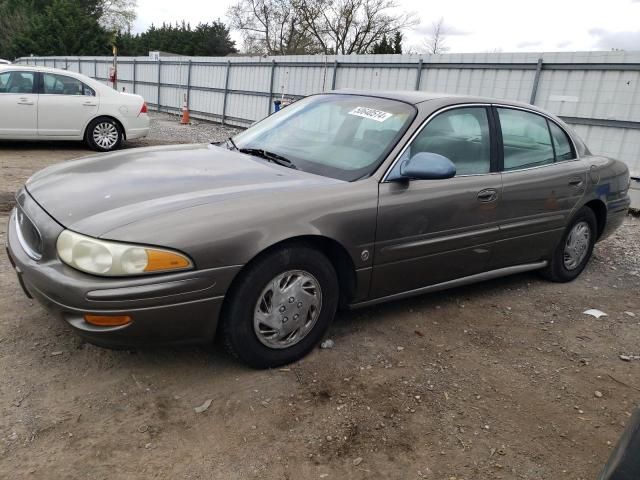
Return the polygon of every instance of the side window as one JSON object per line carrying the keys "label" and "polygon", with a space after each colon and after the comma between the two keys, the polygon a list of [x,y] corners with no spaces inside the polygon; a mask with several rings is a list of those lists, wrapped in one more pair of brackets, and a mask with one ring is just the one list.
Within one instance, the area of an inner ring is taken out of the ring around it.
{"label": "side window", "polygon": [[572,145],[567,135],[561,128],[549,120],[548,122],[555,150],[556,158],[556,162],[573,159],[577,157],[574,154]]}
{"label": "side window", "polygon": [[415,139],[408,150],[411,157],[420,152],[427,152],[440,154],[451,160],[456,166],[456,175],[464,175],[489,173],[491,168],[491,146],[489,122],[486,109],[482,107],[464,107],[450,110],[438,115],[429,122]]}
{"label": "side window", "polygon": [[21,71],[18,72],[15,71],[11,72],[5,72],[0,75],[0,93],[15,93],[20,94],[33,93],[34,79],[34,73]]}
{"label": "side window", "polygon": [[8,88],[8,84],[10,76],[10,72],[5,72],[1,74],[0,75],[0,93],[7,93]]}
{"label": "side window", "polygon": [[542,116],[514,109],[497,108],[498,111],[502,134],[504,153],[504,167],[505,171],[549,164],[554,162],[554,152],[546,119]]}
{"label": "side window", "polygon": [[43,93],[46,94],[69,95],[73,95],[77,96],[84,95],[94,96],[95,92],[80,81],[74,78],[62,75],[43,73]]}

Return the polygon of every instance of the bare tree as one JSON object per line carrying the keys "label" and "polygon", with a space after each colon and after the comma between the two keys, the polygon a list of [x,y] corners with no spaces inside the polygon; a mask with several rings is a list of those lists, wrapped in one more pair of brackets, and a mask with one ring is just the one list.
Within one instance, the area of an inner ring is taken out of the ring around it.
{"label": "bare tree", "polygon": [[394,10],[399,6],[394,0],[295,0],[305,24],[321,46],[324,53],[349,54],[364,53],[368,52],[373,44],[384,36],[391,37],[396,33],[417,23],[417,19],[413,13],[398,13]]}
{"label": "bare tree", "polygon": [[237,4],[232,5],[227,12],[232,27],[242,32],[245,52],[249,53],[277,55],[308,53],[317,53],[319,50],[314,40],[303,23],[299,11],[294,8],[293,0],[239,0]]}
{"label": "bare tree", "polygon": [[240,0],[228,12],[233,27],[242,31],[246,45],[262,45],[264,52],[272,54],[301,53],[349,54],[356,53],[366,53],[374,43],[386,35],[390,37],[404,28],[409,27],[417,23],[414,15],[410,13],[399,14],[393,11],[398,6],[394,0]]}
{"label": "bare tree", "polygon": [[444,24],[444,18],[441,17],[438,21],[433,23],[432,26],[431,33],[425,41],[424,44],[429,54],[442,54],[448,52],[449,48],[446,44],[446,32]]}
{"label": "bare tree", "polygon": [[130,31],[133,24],[136,18],[136,14],[137,0],[103,0],[100,4],[100,24],[109,31],[114,32],[121,32]]}

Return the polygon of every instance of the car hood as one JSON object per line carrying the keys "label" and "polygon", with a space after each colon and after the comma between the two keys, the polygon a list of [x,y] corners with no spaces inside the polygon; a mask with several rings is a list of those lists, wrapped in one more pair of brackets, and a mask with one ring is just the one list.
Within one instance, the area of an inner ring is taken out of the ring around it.
{"label": "car hood", "polygon": [[305,189],[317,184],[335,183],[340,181],[295,170],[270,163],[264,160],[211,145],[203,144],[142,148],[138,148],[93,156],[53,166],[38,172],[27,181],[26,188],[33,198],[59,223],[70,230],[96,237],[104,236],[110,231],[128,224],[203,204],[216,204],[222,209],[225,202],[255,196],[264,197],[264,204],[268,205],[269,195],[276,191],[280,192],[284,189]]}

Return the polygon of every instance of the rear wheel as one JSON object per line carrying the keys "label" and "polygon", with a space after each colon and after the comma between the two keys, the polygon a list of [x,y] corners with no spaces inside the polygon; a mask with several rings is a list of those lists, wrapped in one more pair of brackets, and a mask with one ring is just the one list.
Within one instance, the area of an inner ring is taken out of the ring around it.
{"label": "rear wheel", "polygon": [[597,221],[594,212],[588,207],[582,207],[576,214],[567,228],[546,269],[542,272],[545,277],[556,282],[567,282],[576,279],[586,266],[592,254],[597,234]]}
{"label": "rear wheel", "polygon": [[269,368],[293,362],[304,356],[321,340],[336,312],[339,293],[337,276],[331,263],[321,252],[306,246],[290,246],[270,253],[260,258],[245,271],[231,291],[223,312],[222,323],[222,334],[228,350],[235,356],[250,366],[256,368]]}
{"label": "rear wheel", "polygon": [[124,139],[121,127],[115,120],[107,117],[102,117],[93,120],[87,128],[85,136],[85,142],[91,149],[104,152],[114,150],[120,147]]}

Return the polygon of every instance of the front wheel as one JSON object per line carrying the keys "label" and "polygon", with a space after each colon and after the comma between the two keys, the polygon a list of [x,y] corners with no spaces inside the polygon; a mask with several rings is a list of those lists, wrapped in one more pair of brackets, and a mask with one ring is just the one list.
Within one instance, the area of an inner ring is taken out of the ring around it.
{"label": "front wheel", "polygon": [[545,277],[556,282],[568,282],[577,278],[586,266],[592,254],[597,235],[597,220],[593,211],[588,207],[582,207],[576,214],[565,231],[559,244],[551,257],[549,265],[542,272]]}
{"label": "front wheel", "polygon": [[115,120],[105,117],[93,119],[87,128],[85,140],[89,148],[103,152],[114,150],[120,147],[124,139],[121,127]]}
{"label": "front wheel", "polygon": [[248,267],[231,290],[222,315],[222,333],[228,351],[253,368],[269,368],[293,362],[307,354],[321,339],[333,319],[337,308],[339,292],[337,276],[331,262],[320,252],[307,246],[289,246],[267,254]]}

